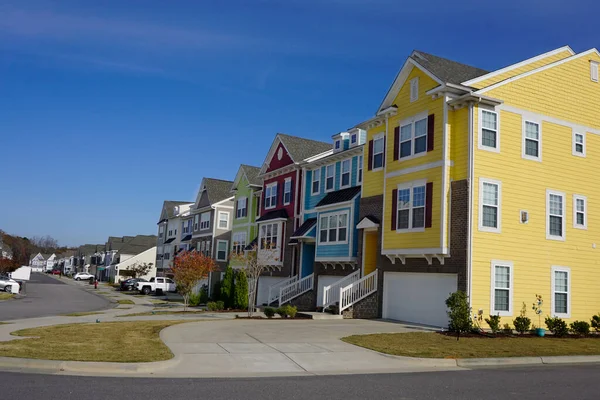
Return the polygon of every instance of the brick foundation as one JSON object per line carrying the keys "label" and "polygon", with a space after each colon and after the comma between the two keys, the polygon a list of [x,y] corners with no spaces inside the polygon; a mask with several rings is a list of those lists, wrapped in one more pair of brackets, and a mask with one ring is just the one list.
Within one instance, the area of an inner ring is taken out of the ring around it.
{"label": "brick foundation", "polygon": [[346,319],[352,318],[353,319],[369,319],[378,318],[379,314],[379,292],[376,292],[371,295],[354,304],[354,305],[347,309],[342,312],[343,317]]}
{"label": "brick foundation", "polygon": [[291,300],[289,303],[290,304],[297,307],[298,311],[314,311],[316,302],[316,290],[311,290]]}

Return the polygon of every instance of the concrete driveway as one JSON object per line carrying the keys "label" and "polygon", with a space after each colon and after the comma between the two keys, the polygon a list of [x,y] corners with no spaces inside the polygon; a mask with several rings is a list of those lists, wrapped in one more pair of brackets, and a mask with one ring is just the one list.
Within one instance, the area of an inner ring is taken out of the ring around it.
{"label": "concrete driveway", "polygon": [[161,338],[172,350],[176,356],[177,364],[161,374],[177,376],[205,376],[224,377],[233,376],[298,375],[315,374],[319,375],[352,373],[409,372],[457,369],[454,360],[433,360],[388,356],[342,342],[341,337],[358,334],[408,332],[423,329],[415,326],[375,320],[244,320],[227,321],[199,322],[173,326],[161,331]]}

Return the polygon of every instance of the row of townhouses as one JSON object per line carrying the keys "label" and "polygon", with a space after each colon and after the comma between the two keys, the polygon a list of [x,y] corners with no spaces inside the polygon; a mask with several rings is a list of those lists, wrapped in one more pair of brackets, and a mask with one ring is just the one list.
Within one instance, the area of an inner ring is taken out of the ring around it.
{"label": "row of townhouses", "polygon": [[257,246],[258,256],[270,267],[259,281],[258,304],[292,303],[309,310],[335,306],[339,312],[355,318],[381,317],[440,326],[447,325],[445,299],[456,290],[466,291],[475,312],[516,317],[523,303],[531,305],[539,293],[546,301],[548,314],[568,319],[585,319],[600,310],[600,248],[596,247],[600,237],[600,190],[593,175],[600,163],[600,55],[596,49],[576,54],[568,45],[495,71],[488,71],[415,50],[402,66],[372,118],[333,136],[329,143],[277,134],[261,166],[241,165],[233,181],[204,178],[195,201],[164,201],[158,226],[157,257],[158,273],[165,273],[178,251],[193,249],[213,256],[221,270],[211,274],[209,288],[217,282],[232,253]]}

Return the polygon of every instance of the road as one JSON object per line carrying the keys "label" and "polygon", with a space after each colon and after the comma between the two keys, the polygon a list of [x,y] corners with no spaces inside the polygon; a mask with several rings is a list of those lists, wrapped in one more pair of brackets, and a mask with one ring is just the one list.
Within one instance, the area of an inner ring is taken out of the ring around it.
{"label": "road", "polygon": [[212,399],[328,399],[332,400],[371,399],[443,399],[447,400],[538,399],[598,399],[600,391],[600,365],[591,366],[573,366],[497,369],[485,369],[455,372],[375,375],[357,375],[277,378],[215,379],[146,379],[81,377],[0,373],[0,386],[7,399],[30,399],[42,397],[46,400],[84,399],[89,400],[125,398],[132,400],[169,398],[186,400],[199,398]]}
{"label": "road", "polygon": [[[108,308],[110,303],[104,298],[87,292],[77,287],[65,284],[61,281],[53,277],[40,273],[32,273],[30,281],[26,283],[26,297],[19,299],[0,302],[0,321],[49,316],[74,312],[94,311]],[[70,279],[63,276],[63,280]]]}

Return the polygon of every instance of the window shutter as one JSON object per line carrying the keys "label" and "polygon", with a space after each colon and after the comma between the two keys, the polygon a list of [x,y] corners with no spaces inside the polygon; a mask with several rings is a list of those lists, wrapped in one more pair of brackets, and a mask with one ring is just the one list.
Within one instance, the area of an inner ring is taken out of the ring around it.
{"label": "window shutter", "polygon": [[391,226],[391,230],[394,231],[397,229],[397,216],[398,196],[398,189],[394,189],[392,192],[392,205]]}
{"label": "window shutter", "polygon": [[432,226],[432,214],[433,192],[433,183],[429,181],[426,185],[426,192],[425,223],[425,227],[427,228],[431,228]]}
{"label": "window shutter", "polygon": [[384,137],[383,140],[383,147],[382,162],[382,166],[385,167],[386,153],[387,148],[386,147],[386,137]]}
{"label": "window shutter", "polygon": [[428,117],[427,130],[428,130],[427,135],[427,151],[433,151],[434,147],[434,129],[435,115],[431,113]]}
{"label": "window shutter", "polygon": [[400,128],[399,126],[394,128],[394,149],[393,160],[396,161],[399,159],[399,142],[400,136],[399,134]]}
{"label": "window shutter", "polygon": [[291,179],[290,182],[290,204],[293,203],[294,190],[293,179]]}
{"label": "window shutter", "polygon": [[237,218],[238,202],[238,200],[235,200],[234,205],[234,218]]}
{"label": "window shutter", "polygon": [[369,142],[368,155],[368,169],[369,171],[372,170],[373,158],[373,140],[370,140]]}

